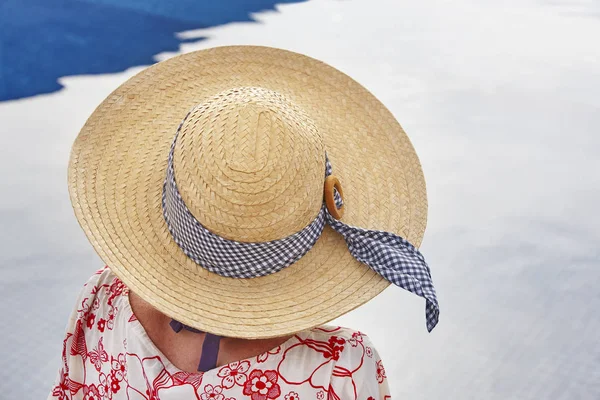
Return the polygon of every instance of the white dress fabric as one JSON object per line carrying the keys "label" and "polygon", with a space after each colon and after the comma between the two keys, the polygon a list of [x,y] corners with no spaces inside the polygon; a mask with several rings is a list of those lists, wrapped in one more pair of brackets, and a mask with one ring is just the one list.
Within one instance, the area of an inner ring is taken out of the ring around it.
{"label": "white dress fabric", "polygon": [[323,326],[300,332],[278,347],[257,356],[238,361],[204,372],[190,373],[177,369],[152,342],[133,313],[128,298],[128,289],[106,266],[92,276],[83,288],[69,321],[63,345],[62,365],[48,399],[121,400],[184,400],[188,399],[207,400],[310,400],[386,400],[391,398],[384,368],[380,357],[367,336],[362,333],[341,327]]}

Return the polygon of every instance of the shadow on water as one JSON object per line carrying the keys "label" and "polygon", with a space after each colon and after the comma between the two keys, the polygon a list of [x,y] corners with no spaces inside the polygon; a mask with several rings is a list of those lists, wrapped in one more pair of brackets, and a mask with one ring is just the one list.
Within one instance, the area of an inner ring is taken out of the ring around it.
{"label": "shadow on water", "polygon": [[145,65],[154,63],[153,55],[165,51],[176,51],[184,40],[176,37],[176,32],[213,26],[238,21],[252,21],[249,13],[273,9],[275,4],[299,2],[306,0],[0,0],[0,101],[11,100],[56,91],[62,88],[57,79],[63,76],[119,72],[136,65]]}

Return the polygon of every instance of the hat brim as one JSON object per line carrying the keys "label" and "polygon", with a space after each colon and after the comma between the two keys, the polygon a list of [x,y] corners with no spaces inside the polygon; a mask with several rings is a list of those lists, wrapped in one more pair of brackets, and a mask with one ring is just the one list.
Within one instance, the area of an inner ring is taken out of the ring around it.
{"label": "hat brim", "polygon": [[345,210],[342,221],[349,225],[392,232],[404,237],[416,246],[420,245],[426,225],[427,205],[425,183],[418,158],[406,134],[388,109],[367,90],[342,72],[318,60],[285,50],[254,46],[226,46],[180,55],[149,67],[124,83],[104,100],[85,123],[73,146],[68,172],[69,192],[77,219],[99,256],[130,289],[166,315],[192,327],[223,336],[246,338],[266,338],[286,335],[325,323],[361,305],[381,292],[389,283],[350,255],[343,237],[327,226],[313,248],[297,262],[279,272],[259,278],[245,279],[228,278],[209,272],[189,259],[172,239],[162,214],[161,196],[169,149],[178,125],[191,108],[217,93],[233,87],[250,86],[262,87],[282,93],[306,112],[315,122],[322,135],[333,170],[343,186]]}

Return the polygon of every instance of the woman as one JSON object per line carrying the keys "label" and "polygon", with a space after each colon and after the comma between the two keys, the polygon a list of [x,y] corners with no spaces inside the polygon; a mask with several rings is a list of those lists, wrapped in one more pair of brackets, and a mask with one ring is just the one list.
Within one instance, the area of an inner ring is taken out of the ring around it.
{"label": "woman", "polygon": [[428,331],[437,325],[439,310],[428,266],[416,248],[424,235],[427,208],[425,186],[418,158],[400,124],[372,94],[343,73],[319,61],[285,50],[251,46],[230,46],[189,53],[156,64],[124,83],[97,108],[81,131],[73,147],[69,169],[69,189],[76,216],[94,248],[108,265],[87,281],[72,313],[63,347],[63,364],[49,398],[70,399],[288,399],[387,399],[391,397],[382,360],[366,334],[323,324],[370,300],[391,283],[425,298]]}

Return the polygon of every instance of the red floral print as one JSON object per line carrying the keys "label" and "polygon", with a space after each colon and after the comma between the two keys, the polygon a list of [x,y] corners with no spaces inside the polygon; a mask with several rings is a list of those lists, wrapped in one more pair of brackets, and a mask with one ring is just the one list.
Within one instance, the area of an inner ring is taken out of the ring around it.
{"label": "red floral print", "polygon": [[246,373],[250,368],[250,361],[237,361],[222,367],[216,375],[222,378],[222,386],[227,389],[232,388],[235,384],[242,386],[247,379]]}
{"label": "red floral print", "polygon": [[126,364],[125,355],[121,352],[115,359],[112,355],[111,357],[111,366],[112,372],[118,381],[125,380],[127,371]]}
{"label": "red floral print", "polygon": [[106,324],[106,320],[104,318],[100,318],[98,322],[97,323],[97,327],[100,332],[104,332],[104,331]]}
{"label": "red floral print", "polygon": [[94,365],[97,371],[101,371],[102,363],[108,361],[108,355],[104,348],[102,341],[103,341],[103,337],[101,337],[98,342],[97,347],[92,350],[88,355],[91,361]]}
{"label": "red floral print", "polygon": [[377,381],[381,384],[386,377],[385,369],[384,368],[381,360],[378,360],[376,364],[376,371]]}
{"label": "red floral print", "polygon": [[112,283],[109,288],[109,292],[110,294],[107,300],[107,305],[112,306],[115,298],[125,294],[126,295],[127,293],[128,295],[126,286],[124,285],[122,281],[118,279],[114,279]]}
{"label": "red floral print", "polygon": [[223,388],[220,386],[214,386],[209,384],[204,387],[204,392],[201,396],[201,400],[222,400],[224,399],[224,395],[222,393]]}
{"label": "red floral print", "polygon": [[90,329],[92,329],[94,325],[95,319],[95,314],[93,313],[89,313],[86,319],[87,327]]}
{"label": "red floral print", "polygon": [[334,360],[338,360],[341,352],[343,351],[346,340],[342,338],[339,338],[335,336],[331,336],[328,341],[330,348],[323,353],[324,358],[331,358]]}
{"label": "red floral print", "polygon": [[81,307],[78,311],[78,316],[83,319],[85,320],[90,313],[91,312],[89,302],[88,303],[89,297],[87,297],[81,301]]}
{"label": "red floral print", "polygon": [[135,317],[128,300],[128,288],[106,267],[94,275],[84,287],[76,303],[77,307],[69,324],[63,343],[61,363],[54,386],[50,392],[50,399],[69,400],[79,399],[90,400],[245,400],[357,400],[390,399],[384,367],[367,335],[341,327],[323,326],[299,333],[278,347],[251,358],[230,363],[203,373],[181,371],[171,364],[149,339],[143,327]]}
{"label": "red floral print", "polygon": [[57,385],[53,388],[52,392],[52,396],[60,400],[64,400],[67,399],[67,392],[69,391],[68,380],[67,374],[62,371],[64,370],[59,371],[60,379]]}
{"label": "red floral print", "polygon": [[114,370],[113,373],[110,374],[111,379],[111,389],[112,393],[116,393],[119,391],[120,387],[119,381],[114,374]]}
{"label": "red floral print", "polygon": [[276,348],[263,353],[257,356],[257,361],[258,363],[262,363],[266,362],[270,355],[274,355],[279,354],[281,350],[281,346],[277,346]]}
{"label": "red floral print", "polygon": [[[73,356],[79,355],[85,360],[87,357],[87,345],[84,331],[82,325],[82,319],[78,320],[73,333],[68,333],[65,341],[69,340],[69,336],[73,335],[72,336],[70,351],[70,355]],[[67,365],[66,360],[64,360],[66,365]],[[68,367],[65,369],[68,370]]]}
{"label": "red floral print", "polygon": [[298,393],[292,391],[285,395],[284,400],[300,400]]}
{"label": "red floral print", "polygon": [[249,374],[248,379],[244,385],[243,394],[250,395],[252,400],[261,400],[274,399],[280,396],[281,393],[279,384],[277,382],[278,378],[278,374],[276,371],[270,370],[263,371],[259,369],[255,369]]}
{"label": "red floral print", "polygon": [[[297,384],[308,383],[316,389],[326,389],[328,385],[328,378],[331,374],[336,363],[339,359],[344,349],[345,339],[327,332],[329,335],[326,341],[309,338],[304,339],[298,338],[298,343],[285,350],[278,366],[278,372],[287,383],[292,384]],[[308,353],[313,356],[304,356],[303,364],[307,367],[302,369],[297,368],[296,358]]]}
{"label": "red floral print", "polygon": [[[134,391],[145,395],[141,398],[147,400],[156,400],[160,399],[159,392],[176,386],[173,377],[166,368],[164,363],[159,356],[147,357],[143,357],[129,352],[126,353],[127,373],[127,382],[128,386],[127,391]],[[128,398],[139,398],[136,396],[131,396]]]}
{"label": "red floral print", "polygon": [[83,400],[100,400],[101,398],[98,389],[93,383],[92,385],[83,387]]}
{"label": "red floral print", "polygon": [[347,341],[352,347],[356,347],[361,343],[363,342],[363,333],[357,331],[352,334],[352,338],[348,339]]}
{"label": "red floral print", "polygon": [[108,317],[107,326],[109,330],[112,330],[114,327],[114,322],[116,314],[118,310],[116,307],[112,306],[109,309],[108,313]]}
{"label": "red floral print", "polygon": [[190,384],[196,389],[198,389],[202,382],[203,373],[192,373],[181,371],[174,373],[173,377],[174,381],[177,385]]}
{"label": "red floral print", "polygon": [[112,399],[111,381],[109,377],[108,378],[106,374],[100,372],[99,377],[99,383],[98,390],[100,395],[105,399]]}

